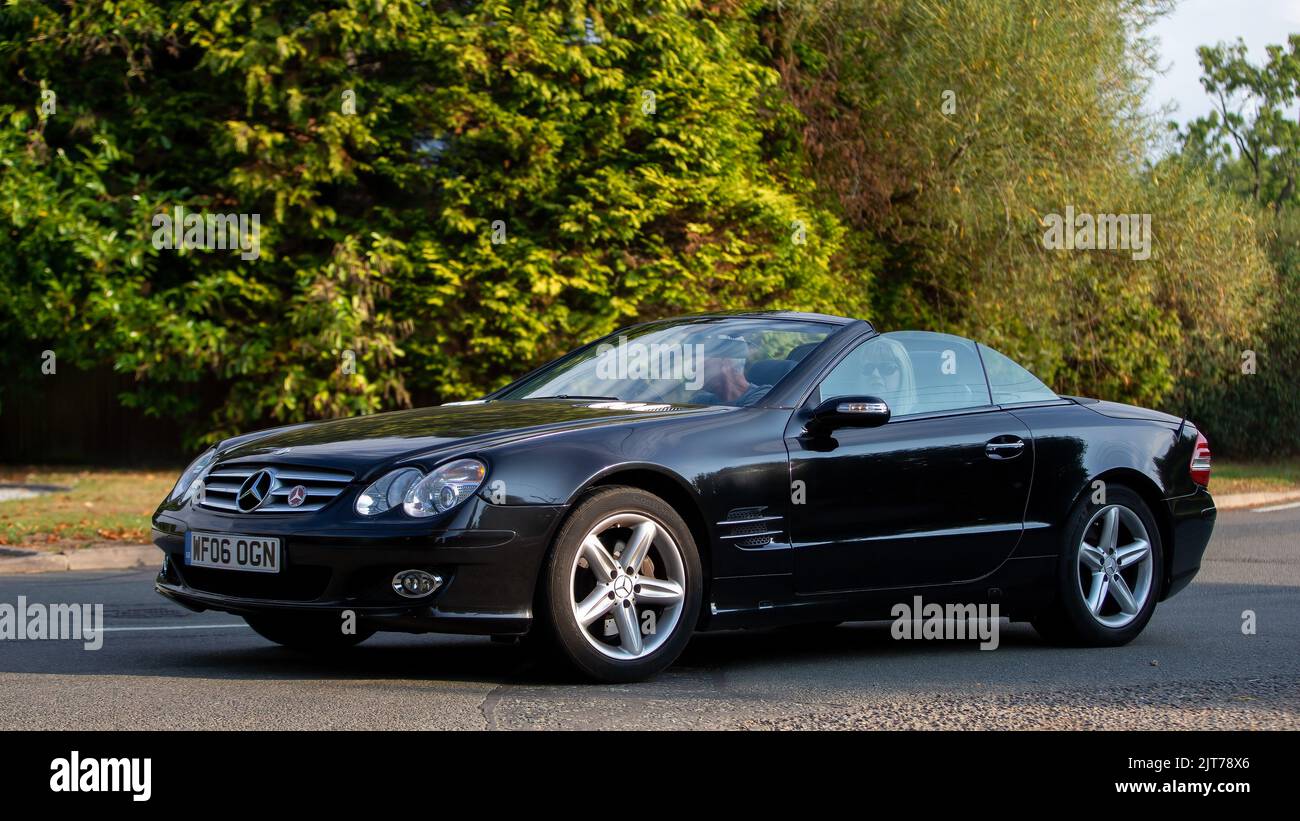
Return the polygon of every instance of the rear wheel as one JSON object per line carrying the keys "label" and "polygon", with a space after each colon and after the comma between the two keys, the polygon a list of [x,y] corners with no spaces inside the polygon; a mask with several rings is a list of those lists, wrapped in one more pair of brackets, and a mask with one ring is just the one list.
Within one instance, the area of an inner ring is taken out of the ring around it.
{"label": "rear wheel", "polygon": [[1108,487],[1105,502],[1099,505],[1090,498],[1082,500],[1067,522],[1058,573],[1058,598],[1054,606],[1032,622],[1037,630],[1050,640],[1092,646],[1113,646],[1128,643],[1144,629],[1155,609],[1163,570],[1163,554],[1159,528],[1148,506],[1137,493],[1124,486]]}
{"label": "rear wheel", "polygon": [[557,535],[545,576],[546,619],[561,653],[583,674],[602,681],[623,682],[647,679],[669,666],[685,648],[698,617],[702,594],[702,569],[695,543],[681,516],[663,500],[643,490],[627,487],[600,488],[578,504]]}
{"label": "rear wheel", "polygon": [[343,633],[344,621],[333,615],[293,615],[272,615],[244,616],[245,620],[253,630],[264,638],[292,649],[320,653],[334,652],[352,647],[371,637],[375,631],[357,626],[354,633]]}

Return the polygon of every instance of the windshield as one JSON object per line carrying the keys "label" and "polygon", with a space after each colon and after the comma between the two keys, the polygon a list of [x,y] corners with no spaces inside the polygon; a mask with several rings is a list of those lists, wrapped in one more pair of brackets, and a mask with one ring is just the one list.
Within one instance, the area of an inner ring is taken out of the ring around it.
{"label": "windshield", "polygon": [[662,403],[748,406],[759,402],[797,363],[836,329],[835,325],[820,322],[739,317],[715,317],[652,323],[634,327],[586,348],[507,391],[498,399],[522,399],[554,397]]}

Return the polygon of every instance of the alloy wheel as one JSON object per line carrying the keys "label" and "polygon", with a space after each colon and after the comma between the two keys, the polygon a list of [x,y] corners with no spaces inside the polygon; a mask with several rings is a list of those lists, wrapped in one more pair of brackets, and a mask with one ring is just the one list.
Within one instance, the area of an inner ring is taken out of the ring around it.
{"label": "alloy wheel", "polygon": [[606,657],[623,661],[641,659],[653,653],[670,637],[678,626],[686,599],[686,571],[680,547],[665,526],[640,512],[621,512],[602,519],[586,533],[571,568],[569,596],[574,617],[586,640]]}
{"label": "alloy wheel", "polygon": [[1146,527],[1136,512],[1122,505],[1113,504],[1100,507],[1090,518],[1077,549],[1077,570],[1078,590],[1087,610],[1098,623],[1108,628],[1122,628],[1134,621],[1142,611],[1151,593],[1154,562],[1152,547]]}

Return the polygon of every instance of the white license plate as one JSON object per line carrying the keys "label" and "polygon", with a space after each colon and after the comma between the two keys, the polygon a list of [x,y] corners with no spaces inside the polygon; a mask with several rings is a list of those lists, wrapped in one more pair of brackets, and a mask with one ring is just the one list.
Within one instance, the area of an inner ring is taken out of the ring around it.
{"label": "white license plate", "polygon": [[185,565],[266,573],[279,573],[281,561],[281,544],[278,538],[233,534],[194,532],[190,531],[186,533],[185,548]]}

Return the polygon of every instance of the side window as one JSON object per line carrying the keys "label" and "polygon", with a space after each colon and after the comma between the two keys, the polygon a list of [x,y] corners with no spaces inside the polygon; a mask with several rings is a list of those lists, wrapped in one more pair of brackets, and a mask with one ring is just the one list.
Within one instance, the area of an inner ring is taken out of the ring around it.
{"label": "side window", "polygon": [[1008,404],[1052,400],[1060,398],[1054,392],[1027,370],[1006,356],[980,343],[979,348],[986,369],[992,396],[992,401],[996,404]]}
{"label": "side window", "polygon": [[869,395],[882,399],[890,406],[893,417],[985,406],[990,405],[990,393],[974,343],[956,336],[924,332],[895,332],[876,337],[859,345],[829,373],[820,386],[819,401],[846,395]]}

